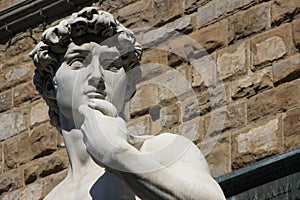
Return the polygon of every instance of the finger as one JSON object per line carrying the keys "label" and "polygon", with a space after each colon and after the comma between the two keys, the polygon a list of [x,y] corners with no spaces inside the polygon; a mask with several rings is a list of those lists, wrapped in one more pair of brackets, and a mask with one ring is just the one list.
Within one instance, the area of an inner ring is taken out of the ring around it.
{"label": "finger", "polygon": [[78,110],[80,111],[78,112],[85,116],[90,112],[90,108],[86,105],[80,105]]}
{"label": "finger", "polygon": [[100,99],[90,99],[89,103],[88,101],[88,106],[91,108],[99,111],[105,115],[112,117],[117,117],[117,110],[113,104],[107,101]]}

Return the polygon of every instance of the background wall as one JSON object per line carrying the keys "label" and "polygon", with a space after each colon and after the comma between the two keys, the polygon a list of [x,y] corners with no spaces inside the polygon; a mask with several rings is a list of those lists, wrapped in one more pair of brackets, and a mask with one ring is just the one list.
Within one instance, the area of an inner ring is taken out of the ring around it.
{"label": "background wall", "polygon": [[[145,49],[142,64],[142,82],[137,85],[138,90],[126,107],[129,130],[136,134],[157,134],[168,131],[186,136],[195,142],[205,154],[213,175],[216,177],[253,163],[264,158],[290,150],[300,145],[300,19],[300,7],[299,0],[142,0],[117,0],[103,2],[101,7],[110,12],[129,28],[134,29]],[[32,83],[34,67],[28,55],[39,40],[40,35],[45,28],[57,23],[50,25],[44,24],[17,35],[4,45],[0,45],[0,198],[5,199],[41,199],[64,178],[68,164],[67,157],[62,138],[56,130],[49,125],[47,106],[36,91]],[[195,66],[198,62],[205,68],[207,73],[200,73]],[[206,49],[207,55],[198,45]],[[176,32],[165,31],[162,27]],[[224,121],[217,116],[225,116]],[[188,40],[194,41],[185,45]],[[2,0],[0,5],[6,5]]]}

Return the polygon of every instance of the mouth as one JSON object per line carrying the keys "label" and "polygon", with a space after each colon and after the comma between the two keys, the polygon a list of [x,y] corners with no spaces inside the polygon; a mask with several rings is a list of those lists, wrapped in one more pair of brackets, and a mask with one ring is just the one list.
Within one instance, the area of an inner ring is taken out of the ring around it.
{"label": "mouth", "polygon": [[90,92],[86,94],[88,98],[93,99],[91,98],[96,99],[105,99],[106,95],[106,94],[104,91],[103,93],[97,92]]}

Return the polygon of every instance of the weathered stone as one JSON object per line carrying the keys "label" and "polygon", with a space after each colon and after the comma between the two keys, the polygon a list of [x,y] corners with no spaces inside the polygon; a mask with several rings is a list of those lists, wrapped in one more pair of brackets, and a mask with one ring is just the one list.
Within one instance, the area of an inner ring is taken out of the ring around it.
{"label": "weathered stone", "polygon": [[286,30],[290,30],[291,28],[290,24],[286,24],[274,29],[267,31],[252,38],[251,38],[250,42],[251,60],[251,68],[252,70],[256,70],[264,66],[264,65],[279,59],[288,54],[291,52],[292,45],[291,42],[292,41],[291,37],[291,32]]}
{"label": "weathered stone", "polygon": [[0,112],[3,111],[4,111],[12,107],[12,90],[7,90],[7,91],[0,93]]}
{"label": "weathered stone", "polygon": [[166,107],[162,107],[160,111],[160,119],[162,128],[167,128],[179,123],[180,121],[181,112],[180,114],[180,108],[178,104],[174,104],[176,105],[170,105]]}
{"label": "weathered stone", "polygon": [[249,97],[254,95],[264,90],[272,87],[273,86],[271,69],[270,68],[266,68],[259,71],[254,74],[249,75],[232,83],[230,87],[231,99],[236,99],[244,97]]}
{"label": "weathered stone", "polygon": [[289,81],[296,79],[300,77],[300,56],[298,55],[291,57],[278,63],[273,64],[273,67],[274,81],[276,85],[284,82]]}
{"label": "weathered stone", "polygon": [[185,0],[184,5],[184,9],[186,13],[191,13],[197,10],[198,7],[199,9],[199,7],[204,5],[210,1],[208,0]]}
{"label": "weathered stone", "polygon": [[240,131],[233,136],[232,143],[232,168],[235,169],[239,168],[254,162],[267,156],[268,156],[280,153],[282,150],[281,142],[282,144],[282,135],[281,118],[277,118],[260,123],[255,125],[255,127],[250,127],[245,130]]}
{"label": "weathered stone", "polygon": [[152,84],[145,84],[140,86],[137,90],[130,102],[130,114],[133,115],[136,113],[141,112],[143,112],[150,107],[159,103],[158,92],[159,82],[158,85]]}
{"label": "weathered stone", "polygon": [[130,134],[135,135],[151,135],[151,120],[149,115],[145,115],[130,121],[127,125],[128,130]]}
{"label": "weathered stone", "polygon": [[[183,12],[183,7],[182,9],[183,1],[184,0],[155,0],[154,3],[154,24],[155,26],[159,26],[164,23],[182,14]],[[169,11],[171,10],[172,12]]]}
{"label": "weathered stone", "polygon": [[19,85],[14,88],[14,94],[13,92],[14,102],[14,106],[18,105],[25,101],[30,100],[34,98],[36,93],[35,87],[32,82],[31,80],[30,82],[29,82],[22,84]]}
{"label": "weathered stone", "polygon": [[42,184],[38,183],[34,183],[34,184],[29,185],[24,188],[19,189],[5,195],[4,195],[2,199],[5,200],[14,200],[18,199],[27,200],[37,200],[41,199],[42,189]]}
{"label": "weathered stone", "polygon": [[227,173],[231,171],[231,168],[230,164],[231,160],[230,143],[230,137],[228,134],[223,136],[216,140],[205,140],[201,143],[197,145],[200,146],[201,153],[202,152],[206,159],[208,164],[211,171],[212,176],[216,177]]}
{"label": "weathered stone", "polygon": [[197,117],[182,123],[180,126],[179,130],[177,134],[181,135],[185,137],[194,142],[199,142],[203,137],[203,129],[202,131],[203,125],[203,121],[201,117]]}
{"label": "weathered stone", "polygon": [[283,84],[273,89],[268,90],[249,99],[247,105],[247,117],[249,122],[252,121],[280,112],[287,110],[290,108],[300,105],[300,95],[299,91],[300,87],[300,80],[296,80],[289,83]]}
{"label": "weathered stone", "polygon": [[15,135],[21,132],[22,131],[26,130],[27,126],[27,120],[26,113],[23,111],[13,111],[15,112],[6,113],[2,113],[0,116],[0,140],[3,140]]}
{"label": "weathered stone", "polygon": [[244,74],[247,70],[246,47],[246,43],[241,43],[241,44],[230,47],[227,48],[218,54],[217,59],[217,69],[221,79],[229,79],[235,76]]}
{"label": "weathered stone", "polygon": [[187,16],[188,17],[183,17],[178,19],[173,22],[170,23],[165,26],[165,28],[170,29],[176,31],[182,32],[187,29],[188,29],[188,28],[191,24],[191,17]]}
{"label": "weathered stone", "polygon": [[210,53],[216,49],[223,47],[227,44],[227,22],[226,20],[222,20],[211,25],[203,28],[190,34],[190,37],[195,40],[195,42],[199,43],[208,53]]}
{"label": "weathered stone", "polygon": [[239,127],[243,127],[246,123],[246,106],[244,102],[237,102],[227,106],[217,109],[213,111],[207,115],[204,116],[204,126],[203,130],[207,138],[208,137],[213,137],[217,136],[223,132],[227,130]]}
{"label": "weathered stone", "polygon": [[297,18],[297,19],[293,21],[292,25],[292,29],[293,41],[295,46],[298,50],[299,52],[300,48],[300,18]]}
{"label": "weathered stone", "polygon": [[290,1],[282,0],[273,0],[271,6],[271,18],[272,26],[280,25],[280,24],[284,22],[293,20],[294,17],[298,14],[299,14],[299,1],[297,0],[288,0]]}
{"label": "weathered stone", "polygon": [[266,62],[270,62],[274,60],[278,59],[282,57],[287,53],[287,49],[285,43],[283,39],[277,36],[273,36],[275,37],[268,38],[267,40],[255,44],[255,50],[256,50],[255,54],[252,55],[252,62],[255,66],[256,65],[262,64]]}
{"label": "weathered stone", "polygon": [[23,177],[20,169],[15,169],[6,172],[2,174],[1,173],[0,180],[0,196],[5,192],[6,192],[18,189],[18,188],[22,187],[23,183]]}
{"label": "weathered stone", "polygon": [[205,56],[201,58],[193,61],[191,63],[192,70],[191,71],[191,79],[192,77],[191,83],[192,87],[202,87],[200,88],[215,87],[217,84],[217,78],[218,80],[217,73],[217,67],[216,65],[214,56]]}
{"label": "weathered stone", "polygon": [[29,53],[35,46],[36,45],[34,41],[30,36],[30,32],[28,31],[26,32],[24,32],[12,38],[11,44],[13,44],[14,45],[9,45],[7,49],[6,50],[5,55],[6,59],[11,59],[9,58],[15,57],[19,55],[24,55],[25,53]]}
{"label": "weathered stone", "polygon": [[48,155],[55,151],[57,148],[57,137],[59,133],[58,132],[55,128],[48,123],[43,123],[37,127],[32,130],[29,139],[32,155],[34,158],[38,158],[43,156]]}
{"label": "weathered stone", "polygon": [[299,134],[295,134],[285,138],[284,145],[286,151],[289,150],[291,150],[295,148],[300,146],[299,142],[300,140],[300,134],[298,133]]}
{"label": "weathered stone", "polygon": [[98,6],[102,9],[113,14],[113,13],[117,11],[122,7],[124,7],[134,2],[139,1],[137,0],[116,0],[112,1],[100,1],[102,2],[98,1],[100,2],[100,6],[98,2],[93,5],[94,6]]}
{"label": "weathered stone", "polygon": [[250,4],[255,2],[255,0],[213,0],[208,3],[204,6],[198,8],[198,27],[201,27],[209,23],[213,22],[224,15],[233,11],[236,9],[247,6]]}
{"label": "weathered stone", "polygon": [[[146,81],[158,76],[164,73],[168,70],[173,69],[166,65],[162,65],[158,63],[152,63],[154,61],[151,61],[151,63],[148,63],[142,64],[141,68],[141,82],[144,81]],[[149,57],[151,58],[150,54]],[[150,62],[150,60],[148,61]]]}
{"label": "weathered stone", "polygon": [[248,36],[266,29],[270,26],[269,11],[269,5],[270,4],[266,3],[251,8],[245,11],[237,13],[228,19],[228,42],[230,43],[234,41]]}
{"label": "weathered stone", "polygon": [[[143,55],[141,63],[142,64],[141,69],[143,71],[144,71],[143,66],[146,65],[150,65],[156,63],[157,63],[161,65],[166,65],[168,64],[167,59],[167,52],[163,50],[157,49],[150,49],[150,50],[145,52]],[[155,64],[153,67],[155,68]],[[152,70],[152,67],[151,68]]]}
{"label": "weathered stone", "polygon": [[48,112],[48,108],[47,104],[43,101],[36,104],[32,105],[30,113],[30,125],[32,126],[38,123],[44,122],[45,121],[49,119]]}
{"label": "weathered stone", "polygon": [[153,24],[153,4],[152,0],[141,0],[134,3],[128,5],[122,8],[118,8],[118,20],[124,25],[129,28],[139,27],[146,26],[152,26]]}
{"label": "weathered stone", "polygon": [[[283,122],[283,128],[284,138],[289,137],[293,135],[299,135],[300,129],[300,109],[298,108],[294,108],[296,109],[291,109],[287,111],[284,115]],[[297,142],[300,143],[300,141]]]}

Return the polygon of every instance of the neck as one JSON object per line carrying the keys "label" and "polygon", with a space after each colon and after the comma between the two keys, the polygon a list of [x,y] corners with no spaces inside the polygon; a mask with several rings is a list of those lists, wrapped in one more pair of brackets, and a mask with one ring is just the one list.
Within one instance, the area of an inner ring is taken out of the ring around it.
{"label": "neck", "polygon": [[70,123],[66,123],[66,121],[62,120],[61,119],[62,124],[61,122],[62,133],[67,151],[69,159],[69,167],[68,176],[71,178],[75,178],[80,177],[85,174],[93,168],[94,168],[98,167],[89,155],[86,150],[85,144],[83,142],[83,134],[80,129],[76,129],[74,126],[70,126]]}

